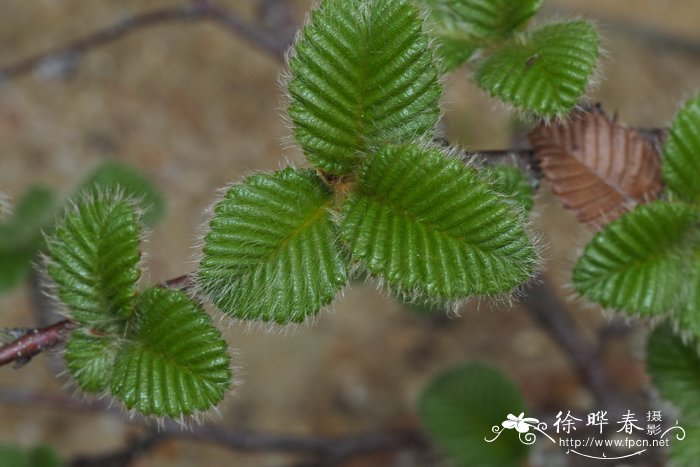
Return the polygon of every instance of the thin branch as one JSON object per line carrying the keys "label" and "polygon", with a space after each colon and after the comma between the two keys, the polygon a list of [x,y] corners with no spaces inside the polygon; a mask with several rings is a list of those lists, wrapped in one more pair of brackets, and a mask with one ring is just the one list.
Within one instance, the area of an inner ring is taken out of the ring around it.
{"label": "thin branch", "polygon": [[[221,446],[234,451],[251,452],[272,452],[312,456],[325,466],[334,465],[348,459],[372,453],[409,449],[414,450],[425,450],[428,446],[428,442],[418,430],[403,430],[375,432],[344,436],[323,436],[258,433],[235,431],[214,425],[197,426],[191,429],[184,428],[173,421],[167,420],[158,430],[112,453],[91,458],[82,456],[71,465],[84,467],[110,465],[124,465],[124,463],[108,463],[118,460],[133,459],[132,455],[140,453],[168,439],[177,439],[202,442]],[[103,401],[87,402],[83,403],[62,394],[47,394],[37,391],[16,390],[0,387],[0,404],[22,405],[31,407],[42,406],[52,409],[104,413],[107,406]],[[112,408],[108,413],[123,419],[123,413]],[[124,421],[146,425],[143,420],[133,419]]]}
{"label": "thin branch", "polygon": [[70,69],[77,59],[87,51],[109,44],[140,30],[166,23],[207,21],[220,25],[280,62],[284,62],[284,54],[289,44],[274,39],[241,19],[231,11],[216,4],[213,0],[197,1],[182,6],[157,9],[127,17],[115,23],[66,44],[5,66],[0,67],[0,82],[17,78],[38,69]]}
{"label": "thin branch", "polygon": [[93,456],[80,456],[74,459],[69,463],[70,467],[122,467],[130,465],[139,457],[145,454],[156,447],[161,442],[166,438],[161,434],[156,432],[152,432],[142,438],[131,441],[126,447],[110,452]]}
{"label": "thin branch", "polygon": [[163,281],[160,285],[160,287],[182,290],[183,291],[189,291],[193,289],[195,285],[195,280],[193,274],[186,274],[174,278]]}
{"label": "thin branch", "polygon": [[75,328],[76,324],[70,320],[64,320],[43,328],[37,328],[17,329],[13,330],[13,334],[20,336],[12,341],[0,347],[0,366],[13,363],[15,368],[21,367],[30,361],[35,356],[47,349],[52,348],[64,342],[71,330]]}
{"label": "thin branch", "polygon": [[[77,328],[77,323],[69,318],[44,327],[32,328],[18,328],[7,331],[3,334],[13,337],[12,339],[5,339],[5,343],[0,346],[0,367],[13,362],[16,369],[28,363],[32,358],[45,350],[55,347],[65,342],[73,329]],[[194,285],[193,275],[187,274],[163,282],[158,286],[186,291],[191,289]]]}
{"label": "thin branch", "polygon": [[530,283],[521,302],[532,317],[562,349],[571,361],[582,382],[601,405],[610,408],[617,407],[619,401],[614,398],[614,389],[608,379],[596,347],[584,339],[566,307],[557,296],[551,286],[545,278],[540,276]]}

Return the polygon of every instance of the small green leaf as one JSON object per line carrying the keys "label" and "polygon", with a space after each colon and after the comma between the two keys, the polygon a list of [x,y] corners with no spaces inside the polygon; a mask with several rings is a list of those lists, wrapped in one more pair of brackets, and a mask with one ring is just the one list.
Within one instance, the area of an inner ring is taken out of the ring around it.
{"label": "small green leaf", "polygon": [[509,414],[517,416],[526,411],[524,400],[515,385],[494,368],[479,364],[472,364],[443,373],[433,380],[423,394],[420,401],[420,414],[429,435],[457,466],[493,467],[521,466],[528,452],[528,447],[519,440],[515,430],[507,430],[491,443],[484,441],[496,436],[492,430],[494,426],[499,427]]}
{"label": "small green leaf", "polygon": [[313,165],[326,172],[337,175],[348,174],[358,164],[365,153],[385,142],[411,141],[433,131],[440,114],[438,104],[441,88],[428,37],[422,33],[422,23],[418,10],[407,0],[326,0],[312,15],[310,23],[304,28],[290,63],[291,77],[288,88],[292,98],[289,114],[294,124],[294,135]]}
{"label": "small green leaf", "polygon": [[78,193],[89,192],[93,194],[100,191],[113,193],[120,191],[125,196],[135,200],[142,211],[141,218],[145,225],[153,226],[161,218],[165,211],[165,203],[162,196],[150,180],[140,172],[129,166],[113,161],[109,161],[104,163],[89,175],[78,190]]}
{"label": "small green leaf", "polygon": [[140,275],[138,264],[140,259],[139,242],[140,227],[137,213],[130,203],[105,193],[81,201],[68,213],[56,229],[55,236],[48,241],[49,253],[48,273],[57,286],[58,297],[69,309],[70,316],[77,321],[101,329],[119,319],[129,317],[132,313],[137,281]]}
{"label": "small green leaf", "polygon": [[9,290],[27,278],[32,266],[32,262],[36,259],[38,253],[44,246],[42,231],[50,226],[58,209],[55,194],[49,189],[42,187],[33,187],[28,190],[20,200],[15,208],[13,216],[5,220],[0,220],[0,265],[0,292]]}
{"label": "small green leaf", "polygon": [[469,59],[475,50],[488,46],[494,42],[505,39],[524,25],[541,8],[541,0],[417,0],[427,6],[430,12],[431,34],[438,40],[438,51],[448,72]]}
{"label": "small green leaf", "polygon": [[533,189],[526,175],[517,167],[505,165],[497,165],[495,166],[486,167],[480,172],[484,175],[494,191],[505,196],[507,201],[516,209],[529,213],[535,204],[533,198],[534,194]]}
{"label": "small green leaf", "polygon": [[633,211],[608,224],[603,231],[598,232],[586,246],[573,271],[573,282],[577,291],[589,299],[604,306],[626,311],[631,314],[652,315],[670,311],[678,301],[681,287],[687,276],[687,259],[690,255],[690,245],[687,240],[689,228],[697,221],[698,214],[691,208],[684,205],[659,202],[640,205]]}
{"label": "small green leaf", "polygon": [[411,295],[417,292],[429,299],[457,299],[480,294],[489,295],[509,291],[527,279],[534,269],[537,254],[523,226],[523,222],[489,186],[477,176],[475,171],[456,159],[449,159],[441,150],[410,145],[384,147],[363,165],[355,192],[343,208],[341,234],[355,259],[359,260],[372,274],[380,276],[390,284]]}
{"label": "small green leaf", "polygon": [[695,340],[691,343],[686,344],[672,330],[669,324],[658,325],[647,340],[647,353],[646,360],[647,370],[651,377],[654,385],[663,398],[673,403],[682,413],[685,418],[700,421],[700,406],[697,402],[700,395],[700,358]]}
{"label": "small green leaf", "polygon": [[64,465],[53,448],[47,445],[42,444],[32,448],[24,448],[16,445],[8,444],[0,444],[0,467],[60,467]]}
{"label": "small green leaf", "polygon": [[664,181],[670,192],[685,201],[697,204],[700,200],[700,95],[689,101],[681,108],[674,121],[664,146],[664,156],[662,160],[662,172]]}
{"label": "small green leaf", "polygon": [[71,335],[70,339],[66,345],[65,357],[69,371],[76,380],[82,390],[91,393],[99,393],[108,388],[114,362],[118,349],[117,344],[120,338],[109,335],[92,335],[85,329],[77,329]]}
{"label": "small green leaf", "polygon": [[132,328],[115,362],[111,382],[111,393],[130,409],[134,408],[144,415],[167,416],[175,418],[207,410],[218,403],[231,385],[231,361],[225,341],[201,306],[190,299],[181,291],[159,288],[152,288],[145,291],[139,298]]}
{"label": "small green leaf", "polygon": [[583,21],[550,24],[534,31],[517,36],[497,50],[480,64],[474,76],[477,84],[494,96],[521,109],[529,111],[544,117],[563,116],[573,109],[583,95],[595,67],[598,56],[599,37],[595,29],[590,23]]}
{"label": "small green leaf", "polygon": [[328,209],[333,201],[332,194],[313,171],[287,168],[274,174],[257,174],[232,187],[215,208],[215,214],[210,224],[211,230],[205,238],[204,253],[199,276],[200,285],[222,311],[236,318],[270,320],[282,323],[302,321],[330,302],[347,281],[346,266],[336,239],[337,234]]}

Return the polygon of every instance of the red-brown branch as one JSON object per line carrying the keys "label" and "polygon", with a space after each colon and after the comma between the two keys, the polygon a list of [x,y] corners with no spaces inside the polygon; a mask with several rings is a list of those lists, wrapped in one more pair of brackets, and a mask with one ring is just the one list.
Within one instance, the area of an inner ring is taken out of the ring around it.
{"label": "red-brown branch", "polygon": [[[54,347],[66,341],[70,333],[78,324],[72,320],[67,319],[45,327],[21,329],[14,331],[20,336],[10,342],[0,346],[0,366],[14,362],[15,368],[22,366],[30,361],[33,357],[46,350]],[[191,275],[184,275],[162,282],[159,286],[187,291],[193,287],[194,281]]]}
{"label": "red-brown branch", "polygon": [[13,341],[6,344],[0,347],[0,366],[14,362],[16,368],[28,363],[31,358],[47,349],[52,348],[59,344],[64,342],[71,330],[75,328],[76,323],[70,320],[64,320],[43,328],[22,330],[22,335]]}

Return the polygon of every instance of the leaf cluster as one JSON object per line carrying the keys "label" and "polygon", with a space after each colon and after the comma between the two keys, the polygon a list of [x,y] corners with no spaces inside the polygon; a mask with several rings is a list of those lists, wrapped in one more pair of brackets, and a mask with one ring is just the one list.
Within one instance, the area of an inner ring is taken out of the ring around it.
{"label": "leaf cluster", "polygon": [[[475,295],[493,295],[510,291],[530,277],[538,256],[525,228],[525,216],[519,214],[528,207],[527,194],[516,178],[480,173],[431,143],[440,111],[438,102],[442,92],[439,73],[420,11],[408,0],[326,0],[311,16],[296,45],[290,63],[289,93],[291,100],[288,110],[296,139],[314,170],[287,168],[272,174],[256,174],[230,188],[216,206],[205,240],[198,281],[201,290],[228,316],[282,323],[302,321],[333,300],[352,275],[362,271],[379,280],[399,295],[441,302],[459,300]],[[498,189],[519,193],[521,201],[511,202]]]}
{"label": "leaf cluster", "polygon": [[230,357],[224,340],[201,305],[180,291],[154,287],[138,293],[141,230],[139,216],[135,205],[113,192],[89,193],[67,213],[48,242],[47,272],[55,285],[55,293],[66,308],[66,314],[78,324],[66,346],[65,355],[69,371],[83,390],[89,393],[110,393],[130,409],[135,409],[143,415],[167,416],[175,418],[207,410],[222,399],[231,382]]}
{"label": "leaf cluster", "polygon": [[438,51],[444,70],[450,71],[469,61],[474,71],[473,78],[477,85],[502,101],[517,108],[545,118],[565,116],[576,106],[584,94],[595,69],[599,51],[599,37],[593,25],[586,21],[556,22],[525,31],[526,25],[541,7],[541,0],[415,0],[428,9],[429,29],[438,44]]}
{"label": "leaf cluster", "polygon": [[640,204],[632,211],[611,222],[590,241],[575,266],[573,273],[574,287],[584,296],[604,306],[625,311],[630,314],[648,316],[668,315],[682,333],[700,336],[700,246],[697,228],[700,217],[700,178],[687,177],[700,162],[700,97],[696,97],[682,107],[671,127],[670,134],[663,148],[664,155],[661,166],[661,171],[666,188],[665,197],[648,204]]}

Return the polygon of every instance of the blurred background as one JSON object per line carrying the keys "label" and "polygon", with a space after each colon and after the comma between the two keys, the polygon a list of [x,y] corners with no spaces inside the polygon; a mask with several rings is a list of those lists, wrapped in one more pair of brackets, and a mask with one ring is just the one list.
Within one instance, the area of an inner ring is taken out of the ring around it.
{"label": "blurred background", "polygon": [[[20,76],[0,81],[0,191],[16,201],[31,185],[44,184],[66,197],[100,163],[114,159],[144,172],[166,197],[167,211],[145,245],[147,271],[142,284],[151,284],[192,271],[206,212],[220,188],[256,170],[274,170],[288,163],[305,165],[284,117],[284,98],[280,78],[286,70],[283,62],[218,24],[199,22],[170,22],[146,28],[69,61],[45,63]],[[518,384],[533,409],[542,411],[590,407],[591,398],[563,352],[515,302],[472,302],[462,307],[457,317],[412,311],[368,285],[354,284],[326,311],[313,322],[283,330],[220,324],[230,346],[238,350],[239,385],[210,421],[235,430],[278,433],[338,435],[416,426],[415,401],[430,378],[448,366],[479,360],[498,366]],[[580,16],[596,20],[605,41],[600,77],[590,96],[631,126],[661,127],[669,124],[678,104],[700,90],[700,0],[544,0],[545,7],[534,21]],[[133,15],[186,2],[146,0],[0,0],[0,68],[55,47]],[[144,431],[142,426],[117,415],[52,406],[25,407],[0,394],[0,442],[50,443],[64,459],[113,451]],[[591,234],[555,202],[544,183],[537,198],[535,226],[544,239],[546,279],[565,303],[586,338],[597,343],[601,329],[609,329],[610,316],[574,297],[566,286],[574,257]],[[444,129],[450,140],[472,151],[513,147],[527,129],[468,80],[468,70],[463,67],[446,80]],[[172,439],[147,452],[133,464],[141,466],[187,465],[286,466],[299,456],[237,452],[199,442]],[[312,3],[304,0],[222,0],[218,3],[281,45],[290,40]],[[609,377],[622,394],[648,385],[641,358],[644,325],[620,330],[600,351]],[[57,354],[42,354],[20,369],[0,367],[0,387],[84,398],[55,374]],[[39,321],[28,285],[0,296],[0,327],[34,326]],[[402,458],[374,456],[344,466],[419,465],[434,461],[407,456]]]}

